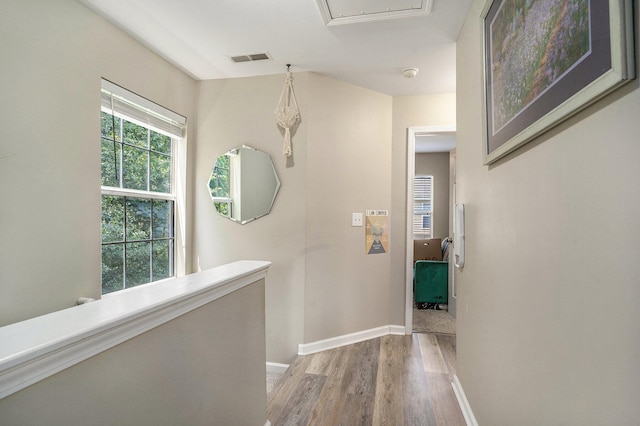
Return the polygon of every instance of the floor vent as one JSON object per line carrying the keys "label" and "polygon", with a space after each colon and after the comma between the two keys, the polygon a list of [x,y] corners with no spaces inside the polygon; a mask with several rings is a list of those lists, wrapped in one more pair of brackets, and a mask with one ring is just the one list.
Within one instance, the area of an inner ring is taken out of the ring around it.
{"label": "floor vent", "polygon": [[250,54],[243,55],[233,56],[230,57],[232,61],[236,63],[249,62],[265,60],[269,60],[271,59],[270,55],[266,52],[262,53]]}

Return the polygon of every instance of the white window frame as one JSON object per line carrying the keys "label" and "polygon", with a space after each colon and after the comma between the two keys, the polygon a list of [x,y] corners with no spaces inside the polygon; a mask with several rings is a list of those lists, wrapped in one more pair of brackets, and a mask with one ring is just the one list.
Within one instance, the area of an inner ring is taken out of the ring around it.
{"label": "white window frame", "polygon": [[[434,202],[434,175],[422,175],[414,175],[413,186],[413,239],[433,238]],[[429,180],[430,192],[429,197],[424,198],[422,197],[418,198],[421,192],[417,189],[418,181],[424,179]],[[418,215],[416,213],[416,203],[422,201],[428,201],[431,207],[429,211],[425,211],[420,216],[421,220],[417,220]],[[429,228],[422,227],[421,225],[424,221],[424,216],[429,216],[430,218]],[[425,229],[429,230],[425,233]]]}
{"label": "white window frame", "polygon": [[[172,153],[171,193],[161,193],[104,186],[101,186],[101,195],[109,195],[174,201],[174,215],[173,274],[171,278],[184,276],[186,271],[186,176],[187,141],[186,134],[187,122],[186,118],[153,102],[107,80],[101,79],[101,111],[111,114],[136,124],[141,125],[159,133],[170,136],[173,140]],[[103,298],[121,290],[110,293],[102,294]],[[164,280],[158,280],[146,284],[154,284]]]}

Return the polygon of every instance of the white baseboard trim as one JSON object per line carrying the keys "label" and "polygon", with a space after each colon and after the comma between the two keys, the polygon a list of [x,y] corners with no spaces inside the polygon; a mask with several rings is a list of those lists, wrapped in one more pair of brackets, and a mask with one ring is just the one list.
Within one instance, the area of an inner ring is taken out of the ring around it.
{"label": "white baseboard trim", "polygon": [[475,417],[467,399],[461,384],[456,374],[455,376],[454,374],[453,381],[451,384],[457,400],[460,407],[465,420],[467,426],[478,426],[478,423]]}
{"label": "white baseboard trim", "polygon": [[270,362],[266,362],[266,371],[272,373],[283,373],[288,369],[289,365],[290,364],[285,364]]}
{"label": "white baseboard trim", "polygon": [[406,327],[404,326],[390,325],[389,328],[389,334],[392,335],[406,335]]}
{"label": "white baseboard trim", "polygon": [[405,326],[388,325],[348,334],[318,341],[305,344],[299,344],[299,348],[298,355],[307,355],[360,342],[388,335],[405,335]]}

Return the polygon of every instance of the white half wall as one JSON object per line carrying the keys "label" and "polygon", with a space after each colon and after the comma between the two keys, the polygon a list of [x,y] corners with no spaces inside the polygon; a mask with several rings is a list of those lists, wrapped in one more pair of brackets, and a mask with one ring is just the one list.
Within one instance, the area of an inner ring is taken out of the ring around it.
{"label": "white half wall", "polygon": [[[82,424],[153,425],[200,425],[223,424],[262,425],[266,419],[266,385],[264,311],[265,269],[248,272],[250,266],[231,265],[161,284],[133,288],[129,298],[123,294],[1,328],[0,332],[6,339],[21,331],[30,340],[43,343],[27,349],[37,362],[42,355],[56,364],[66,364],[66,368],[54,374],[38,377],[31,385],[0,399],[0,422],[4,425],[78,425]],[[25,354],[18,352],[13,356],[1,358],[2,376],[12,376],[13,368],[3,368]],[[80,361],[87,342],[91,342],[93,355]],[[30,375],[33,363],[28,360],[19,366]],[[7,339],[11,346],[22,347],[23,341]],[[243,269],[245,276],[233,277],[233,269]],[[51,323],[51,329],[43,329],[41,322]],[[84,318],[88,321],[69,321]],[[68,343],[60,349],[61,342]]]}

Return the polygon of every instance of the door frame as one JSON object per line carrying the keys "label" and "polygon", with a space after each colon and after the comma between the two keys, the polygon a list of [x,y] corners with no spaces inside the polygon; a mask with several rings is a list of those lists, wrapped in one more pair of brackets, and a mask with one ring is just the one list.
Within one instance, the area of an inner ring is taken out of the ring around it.
{"label": "door frame", "polygon": [[446,125],[442,126],[422,126],[408,127],[407,132],[407,146],[406,197],[406,265],[405,276],[406,280],[405,299],[405,335],[411,335],[413,327],[413,230],[412,226],[413,220],[413,182],[415,175],[415,154],[416,136],[425,133],[445,133],[456,132],[456,125]]}

